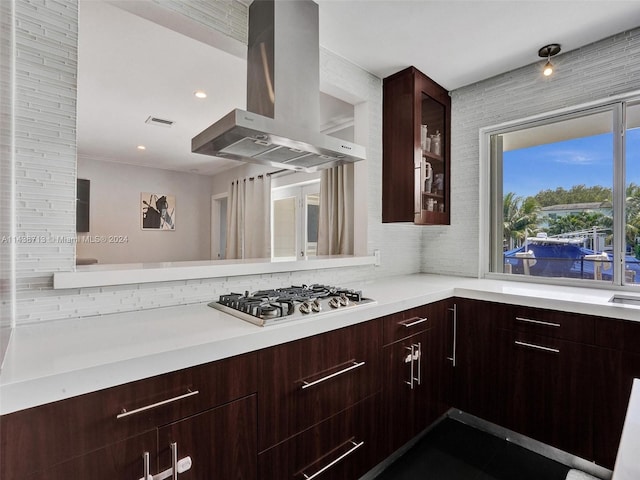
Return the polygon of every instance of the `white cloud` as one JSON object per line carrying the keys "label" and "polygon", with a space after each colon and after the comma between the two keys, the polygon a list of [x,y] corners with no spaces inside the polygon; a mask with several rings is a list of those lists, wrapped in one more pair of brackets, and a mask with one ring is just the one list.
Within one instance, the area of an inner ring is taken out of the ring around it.
{"label": "white cloud", "polygon": [[599,163],[602,159],[597,156],[587,152],[575,150],[568,150],[566,151],[557,151],[549,152],[548,156],[550,160],[556,163],[575,165],[590,165]]}

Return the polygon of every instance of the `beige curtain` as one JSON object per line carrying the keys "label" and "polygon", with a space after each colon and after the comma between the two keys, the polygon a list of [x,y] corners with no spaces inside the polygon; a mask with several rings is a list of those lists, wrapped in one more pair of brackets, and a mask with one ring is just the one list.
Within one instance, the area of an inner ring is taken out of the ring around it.
{"label": "beige curtain", "polygon": [[261,175],[256,177],[234,180],[231,184],[229,190],[227,218],[227,234],[226,259],[254,258],[270,258],[271,254],[270,214],[271,180],[269,175]]}
{"label": "beige curtain", "polygon": [[353,178],[354,174],[353,165],[344,165],[324,170],[321,175],[318,238],[318,255],[330,255],[353,254],[353,227],[354,221]]}

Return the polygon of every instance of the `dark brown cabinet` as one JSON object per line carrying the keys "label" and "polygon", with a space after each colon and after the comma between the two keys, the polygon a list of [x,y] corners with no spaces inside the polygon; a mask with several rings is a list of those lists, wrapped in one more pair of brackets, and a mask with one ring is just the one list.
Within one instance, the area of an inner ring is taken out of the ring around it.
{"label": "dark brown cabinet", "polygon": [[426,373],[426,369],[428,360],[425,354],[429,349],[429,345],[431,338],[431,331],[427,330],[404,339],[383,348],[383,356],[385,363],[384,397],[386,432],[384,436],[387,443],[385,452],[390,454],[410,440],[428,426],[427,416],[429,408],[429,401],[428,394],[430,386]]}
{"label": "dark brown cabinet", "polygon": [[383,80],[383,167],[382,222],[411,222],[427,225],[450,223],[450,143],[451,101],[447,91],[414,67],[409,67]]}
{"label": "dark brown cabinet", "polygon": [[453,307],[453,330],[452,334],[454,346],[451,355],[453,367],[453,406],[459,409],[489,421],[500,424],[502,419],[505,403],[509,400],[505,396],[505,371],[506,367],[504,345],[501,343],[496,320],[502,314],[501,305],[482,301],[456,298]]}
{"label": "dark brown cabinet", "polygon": [[381,343],[380,322],[372,321],[269,348],[259,352],[259,383],[260,401],[258,407],[259,439],[259,450],[262,451],[346,409],[380,390],[379,350]]}
{"label": "dark brown cabinet", "polygon": [[259,352],[259,389],[258,422],[260,478],[264,480],[304,479],[320,473],[323,479],[347,480],[357,478],[380,461],[379,434],[380,420],[378,395],[381,388],[380,357],[382,330],[380,322],[375,320],[269,348]]}
{"label": "dark brown cabinet", "polygon": [[[97,480],[111,480],[115,479],[136,480],[143,478],[144,453],[149,454],[149,469],[153,472],[157,472],[157,466],[155,454],[157,450],[157,438],[156,431],[152,431],[123,440],[94,451],[22,477],[16,477],[11,474],[4,478],[20,478],[24,480],[37,480],[42,479],[53,480],[90,478]],[[25,451],[25,460],[28,461],[28,457]]]}
{"label": "dark brown cabinet", "polygon": [[384,432],[385,443],[383,447],[386,456],[395,451],[430,425],[449,408],[446,398],[447,385],[445,379],[447,375],[447,363],[444,345],[446,328],[446,301],[437,303],[391,315],[382,319],[385,333],[385,345],[382,350],[384,366],[383,401],[385,427]]}
{"label": "dark brown cabinet", "polygon": [[550,337],[514,332],[505,333],[505,339],[508,345],[506,361],[509,366],[506,389],[509,400],[506,406],[505,426],[515,431],[586,459],[593,459],[593,402],[590,365],[594,347]]}
{"label": "dark brown cabinet", "polygon": [[[74,478],[115,478],[110,475],[119,472],[116,478],[136,480],[143,477],[145,451],[148,455],[150,475],[158,473],[158,452],[175,441],[158,440],[158,429],[165,425],[178,425],[181,421],[256,392],[257,386],[256,354],[247,354],[111,388],[2,416],[0,420],[0,432],[2,457],[0,477],[6,480],[19,479],[47,472],[47,478],[52,480]],[[210,430],[202,433],[198,446],[205,449],[214,436],[222,435],[223,440],[244,445],[252,441],[245,437],[246,432]],[[252,415],[243,415],[248,420],[254,419],[254,425],[250,429],[255,444],[255,400]],[[244,462],[253,464],[254,473],[257,453],[256,448]],[[191,455],[190,450],[180,447],[179,455]],[[226,410],[233,416],[233,409]],[[252,478],[246,476],[228,478]]]}
{"label": "dark brown cabinet", "polygon": [[159,443],[159,471],[165,471],[172,468],[174,450],[178,463],[182,461],[191,467],[179,475],[180,480],[208,480],[212,479],[253,480],[257,478],[256,394],[187,418],[160,428],[158,433]]}
{"label": "dark brown cabinet", "polygon": [[597,319],[595,326],[595,340],[598,347],[595,351],[593,360],[594,368],[592,375],[593,390],[594,460],[599,464],[611,469],[614,465],[634,378],[640,378],[640,323],[628,321],[608,319]]}
{"label": "dark brown cabinet", "polygon": [[609,468],[613,467],[633,378],[640,376],[640,348],[634,340],[640,338],[640,325],[635,323],[535,308],[456,298],[457,319],[454,333],[456,337],[453,406],[474,415]]}
{"label": "dark brown cabinet", "polygon": [[633,379],[640,377],[640,323],[469,299],[451,298],[341,329],[200,366],[190,368],[2,416],[0,420],[1,455],[0,476],[3,480],[46,478],[52,480],[78,478],[137,480],[143,477],[146,462],[151,476],[173,468],[174,458],[184,480],[219,478],[238,480],[293,480],[314,477],[330,480],[357,479],[430,425],[452,407],[612,469],[615,459]]}
{"label": "dark brown cabinet", "polygon": [[255,480],[257,475],[256,448],[256,405],[255,394],[251,396],[196,415],[161,428],[138,435],[64,462],[22,478],[33,480],[40,478],[57,480],[79,478],[137,480],[144,477],[144,463],[147,462],[149,474],[153,475],[173,469],[173,451],[175,450],[180,480],[207,480],[213,478],[240,480]]}
{"label": "dark brown cabinet", "polygon": [[495,320],[504,329],[501,333],[504,363],[508,366],[506,373],[504,395],[508,399],[502,424],[508,428],[586,459],[593,459],[593,395],[594,321],[594,317],[523,307],[498,307],[503,313]]}
{"label": "dark brown cabinet", "polygon": [[380,421],[384,416],[382,411],[378,393],[338,414],[267,450],[259,455],[259,480],[301,480],[312,477],[324,480],[353,480],[360,477],[382,460],[380,444],[383,440]]}

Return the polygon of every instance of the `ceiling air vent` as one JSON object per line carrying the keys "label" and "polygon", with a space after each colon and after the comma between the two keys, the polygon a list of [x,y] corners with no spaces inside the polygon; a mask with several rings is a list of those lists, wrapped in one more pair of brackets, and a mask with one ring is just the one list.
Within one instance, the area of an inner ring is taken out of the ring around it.
{"label": "ceiling air vent", "polygon": [[145,123],[152,125],[160,126],[165,127],[169,127],[173,126],[175,122],[170,120],[160,118],[151,116],[150,116],[146,119]]}

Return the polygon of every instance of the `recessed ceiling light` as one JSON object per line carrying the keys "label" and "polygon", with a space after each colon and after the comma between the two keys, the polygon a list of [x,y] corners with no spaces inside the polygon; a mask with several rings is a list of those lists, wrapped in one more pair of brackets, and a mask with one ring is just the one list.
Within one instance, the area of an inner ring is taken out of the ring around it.
{"label": "recessed ceiling light", "polygon": [[198,90],[194,92],[194,94],[197,98],[202,99],[207,98],[207,94],[205,91],[201,90]]}
{"label": "recessed ceiling light", "polygon": [[547,61],[543,69],[544,76],[550,76],[553,72],[553,66],[550,60],[551,57],[557,55],[561,50],[561,46],[558,44],[550,44],[543,47],[538,51],[538,55],[543,58],[546,57]]}
{"label": "recessed ceiling light", "polygon": [[142,145],[138,145],[137,148],[139,150],[146,150],[146,146]]}

